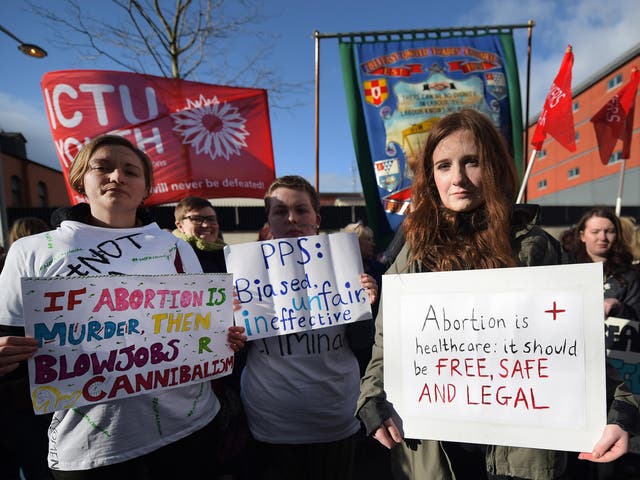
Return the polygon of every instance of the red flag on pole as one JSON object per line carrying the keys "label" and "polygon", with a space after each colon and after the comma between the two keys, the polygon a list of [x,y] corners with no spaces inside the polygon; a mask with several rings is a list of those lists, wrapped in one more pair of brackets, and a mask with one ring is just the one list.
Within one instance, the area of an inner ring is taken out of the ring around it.
{"label": "red flag on pole", "polygon": [[593,123],[599,147],[600,158],[603,165],[607,165],[618,139],[623,141],[622,159],[629,159],[633,125],[634,111],[636,94],[640,80],[640,72],[636,66],[632,68],[630,81],[599,110],[591,119]]}
{"label": "red flag on pole", "polygon": [[533,136],[531,143],[536,150],[540,150],[547,134],[553,137],[568,150],[572,152],[576,150],[574,123],[573,119],[571,86],[573,59],[572,47],[568,45],[558,73],[548,93]]}

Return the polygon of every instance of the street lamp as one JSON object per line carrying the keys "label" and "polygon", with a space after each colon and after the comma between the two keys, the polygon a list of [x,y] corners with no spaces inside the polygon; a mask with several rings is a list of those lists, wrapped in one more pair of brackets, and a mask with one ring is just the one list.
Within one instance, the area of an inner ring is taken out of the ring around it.
{"label": "street lamp", "polygon": [[29,44],[25,43],[12,33],[2,26],[0,24],[0,31],[1,31],[19,43],[18,49],[25,54],[37,58],[43,58],[47,56],[47,52],[42,48],[38,46],[33,44]]}

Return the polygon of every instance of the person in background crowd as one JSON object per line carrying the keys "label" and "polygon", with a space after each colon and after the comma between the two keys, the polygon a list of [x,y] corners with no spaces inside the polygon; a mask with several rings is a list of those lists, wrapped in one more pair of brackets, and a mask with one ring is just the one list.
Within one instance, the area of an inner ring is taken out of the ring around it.
{"label": "person in background crowd", "polygon": [[575,225],[574,225],[564,230],[559,234],[558,239],[561,246],[571,263],[575,262],[575,257],[574,253],[576,232]]}
{"label": "person in background crowd", "polygon": [[621,236],[627,245],[632,255],[634,265],[640,261],[640,228],[637,224],[635,218],[628,216],[620,216],[621,229]]}
{"label": "person in background crowd", "polygon": [[[234,359],[234,369],[231,375],[213,381],[213,388],[221,404],[220,412],[216,420],[221,435],[226,439],[213,453],[218,473],[230,475],[234,480],[242,478],[246,475],[246,464],[242,458],[250,441],[250,437],[239,393],[239,380],[246,356],[243,352],[238,352]],[[174,235],[186,241],[192,246],[205,273],[227,273],[223,249],[226,244],[222,241],[216,212],[209,200],[196,196],[189,196],[181,200],[174,209],[175,224],[177,228],[173,231]]]}
{"label": "person in background crowd", "polygon": [[[359,429],[359,422],[353,417],[358,391],[359,375],[357,361],[348,343],[345,325],[335,325],[321,329],[252,341],[247,344],[247,362],[241,378],[241,393],[251,432],[256,441],[254,458],[249,460],[255,471],[253,478],[257,480],[343,480],[352,478],[355,436]],[[320,225],[320,203],[318,193],[304,178],[297,176],[285,176],[276,179],[267,190],[265,200],[269,226],[274,238],[290,238],[317,235]],[[361,274],[361,283],[373,303],[377,295],[377,286],[372,276]],[[310,351],[305,337],[310,343],[319,334],[330,337],[332,348],[321,347],[320,351]],[[281,341],[287,344],[286,354],[279,346]]]}
{"label": "person in background crowd", "polygon": [[259,229],[257,241],[262,241],[269,240],[273,239],[273,237],[270,230],[268,222],[266,222],[260,230]]}
{"label": "person in background crowd", "polygon": [[[201,268],[193,251],[185,242],[162,230],[155,223],[145,224],[137,213],[153,186],[151,160],[122,136],[104,135],[93,139],[79,151],[69,170],[69,182],[73,189],[88,200],[64,211],[65,218],[57,230],[19,239],[12,245],[0,278],[0,325],[24,327],[23,308],[20,284],[16,279],[22,277],[49,277],[74,275],[173,274],[179,271],[199,273]],[[209,453],[219,439],[211,424],[219,409],[219,403],[207,382],[55,412],[49,431],[49,465],[56,479],[88,479],[204,478],[212,475]],[[33,338],[7,336],[0,338],[0,375],[12,370],[38,350],[38,341]],[[230,327],[227,338],[230,346],[235,352],[244,345],[243,327]],[[120,254],[86,261],[96,257],[95,248],[106,243],[117,245]]]}
{"label": "person in background crowd", "polygon": [[[8,247],[17,240],[17,239],[34,234],[44,232],[50,230],[49,225],[42,219],[35,217],[23,217],[18,219],[13,223],[8,235]],[[0,255],[0,271],[2,270],[6,256],[6,252],[3,251]]]}
{"label": "person in background crowd", "polygon": [[574,249],[576,261],[581,263],[590,262],[602,262],[604,274],[604,308],[605,318],[611,316],[634,320],[640,320],[640,269],[632,265],[633,259],[631,252],[621,235],[621,224],[619,219],[611,209],[603,207],[596,207],[585,213],[577,224]]}
{"label": "person in background crowd", "polygon": [[[604,317],[616,317],[636,321],[640,321],[640,268],[635,264],[629,241],[637,235],[637,227],[633,228],[635,224],[629,217],[619,218],[612,209],[605,207],[595,207],[586,212],[581,218],[575,229],[575,233],[573,251],[578,262],[603,262],[604,302]],[[640,478],[640,456],[636,453],[629,453],[615,461],[588,469],[592,472],[597,469],[597,480],[615,480],[619,478]],[[625,238],[625,223],[629,229]],[[634,349],[633,344],[629,344],[629,348]],[[636,351],[640,350],[637,346]]]}
{"label": "person in background crowd", "polygon": [[[561,248],[551,236],[532,223],[530,211],[513,208],[517,182],[513,162],[500,134],[488,118],[475,110],[463,110],[445,117],[430,131],[412,189],[412,210],[403,223],[406,243],[388,272],[394,274],[557,264],[563,261]],[[371,360],[362,381],[357,413],[369,432],[381,443],[391,449],[393,474],[398,479],[523,479],[550,480],[559,478],[565,473],[567,453],[527,448],[473,445],[418,439],[402,439],[399,429],[392,417],[394,407],[386,400],[383,372],[383,317],[381,309],[376,321],[376,337]],[[615,460],[627,450],[629,431],[636,429],[638,409],[630,392],[610,367],[609,392],[616,392],[610,410],[609,421],[600,440],[590,454],[580,454],[580,458],[601,462]]]}
{"label": "person in background crowd", "polygon": [[[2,463],[2,478],[8,480],[43,480],[53,478],[47,464],[47,453],[48,449],[47,434],[52,415],[35,415],[30,399],[28,376],[26,363],[22,363],[17,369],[0,378],[0,421],[3,433],[0,439],[0,459]],[[8,236],[9,248],[17,239],[50,230],[46,222],[36,217],[24,217],[18,219],[13,223]],[[24,327],[0,325],[0,337],[8,336],[25,337]],[[6,255],[2,254],[0,271],[4,265]]]}
{"label": "person in background crowd", "polygon": [[[379,286],[382,284],[382,276],[386,270],[385,266],[375,258],[375,248],[374,235],[372,230],[361,222],[357,222],[348,225],[341,230],[344,232],[357,234],[365,273],[371,275]],[[363,375],[371,356],[371,348],[373,344],[375,327],[374,320],[378,312],[379,296],[378,300],[372,304],[372,311],[373,319],[369,321],[363,321],[352,324],[349,328],[348,333],[351,346],[358,359],[361,375]]]}
{"label": "person in background crowd", "polygon": [[205,273],[226,273],[226,268],[223,249],[225,244],[220,237],[220,231],[216,213],[210,202],[205,198],[194,196],[190,196],[181,200],[175,208],[174,213],[176,229],[172,232],[176,236],[184,240],[192,246]]}
{"label": "person in background crowd", "polygon": [[[355,233],[358,237],[359,244],[365,273],[372,276],[380,287],[378,298],[372,305],[372,311],[373,319],[357,322],[348,326],[347,335],[352,349],[358,360],[360,375],[362,377],[371,358],[371,351],[374,340],[375,329],[374,320],[377,315],[382,283],[382,276],[386,270],[385,265],[375,259],[375,252],[374,231],[369,227],[364,225],[362,220],[345,226],[342,231],[348,233]],[[358,437],[355,452],[355,463],[354,480],[385,480],[391,478],[389,451],[372,438],[366,435],[362,429]]]}

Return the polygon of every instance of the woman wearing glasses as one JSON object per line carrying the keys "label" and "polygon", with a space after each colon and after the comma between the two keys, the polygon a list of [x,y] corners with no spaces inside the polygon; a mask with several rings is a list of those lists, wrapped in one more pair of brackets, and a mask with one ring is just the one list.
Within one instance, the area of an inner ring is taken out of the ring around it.
{"label": "woman wearing glasses", "polygon": [[225,244],[221,238],[216,212],[210,202],[205,198],[194,196],[189,196],[180,201],[174,211],[176,229],[172,233],[186,241],[192,246],[205,273],[221,273],[226,272],[226,266],[223,251]]}

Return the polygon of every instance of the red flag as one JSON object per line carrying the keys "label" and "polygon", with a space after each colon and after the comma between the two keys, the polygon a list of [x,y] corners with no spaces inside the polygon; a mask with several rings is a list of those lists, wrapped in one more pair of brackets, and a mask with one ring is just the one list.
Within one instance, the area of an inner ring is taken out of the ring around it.
{"label": "red flag", "polygon": [[632,67],[630,81],[595,114],[592,119],[599,147],[600,158],[603,165],[607,165],[618,139],[623,141],[622,159],[629,159],[632,134],[636,93],[640,82],[640,72],[637,67]]}
{"label": "red flag", "polygon": [[126,137],[148,154],[152,162],[155,186],[145,205],[153,205],[177,202],[189,194],[209,198],[232,197],[263,198],[266,189],[275,177],[266,90],[213,85],[126,72],[87,70],[47,72],[41,83],[52,134],[71,200],[74,204],[84,200],[68,185],[68,170],[75,154],[91,138],[104,133],[115,133]]}
{"label": "red flag", "polygon": [[533,136],[531,142],[532,146],[537,150],[541,149],[547,133],[553,137],[568,150],[572,152],[576,150],[575,141],[575,134],[572,107],[571,81],[572,77],[573,55],[571,46],[569,45],[565,54],[558,73],[548,93]]}

